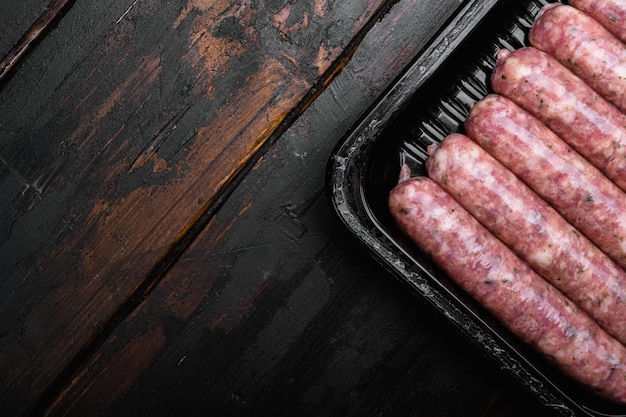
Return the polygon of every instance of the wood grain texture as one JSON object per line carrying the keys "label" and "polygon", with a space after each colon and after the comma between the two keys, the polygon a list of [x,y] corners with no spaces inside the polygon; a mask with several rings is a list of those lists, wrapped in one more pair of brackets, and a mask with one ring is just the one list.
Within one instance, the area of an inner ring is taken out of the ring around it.
{"label": "wood grain texture", "polygon": [[[0,343],[0,407],[16,415],[30,408],[64,370],[114,322],[122,309],[137,302],[157,282],[151,282],[167,255],[202,213],[212,206],[225,187],[327,73],[352,40],[384,4],[381,0],[290,2],[172,1],[83,1],[75,4],[0,92],[0,153],[7,190],[13,181],[21,187],[6,207],[1,230],[6,231],[0,244],[0,269],[3,274]],[[158,332],[146,334],[145,339],[156,343],[165,337]]]}
{"label": "wood grain texture", "polygon": [[[193,415],[205,414],[249,416],[270,415],[290,416],[391,415],[508,416],[546,415],[536,401],[504,376],[472,346],[452,330],[445,321],[411,295],[360,249],[332,216],[324,194],[325,165],[336,142],[421,49],[458,2],[403,0],[372,28],[345,69],[250,171],[206,229],[142,304],[110,336],[53,402],[48,415],[132,415],[140,412]],[[437,14],[441,20],[428,18]]]}

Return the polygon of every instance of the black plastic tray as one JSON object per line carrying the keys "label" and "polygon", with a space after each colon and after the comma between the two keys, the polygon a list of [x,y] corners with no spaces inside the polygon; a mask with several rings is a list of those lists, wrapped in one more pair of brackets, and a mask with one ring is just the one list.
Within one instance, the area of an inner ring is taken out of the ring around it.
{"label": "black plastic tray", "polygon": [[387,199],[390,191],[397,183],[400,167],[406,162],[414,174],[425,174],[426,146],[442,140],[448,133],[464,131],[462,125],[471,105],[491,91],[488,80],[495,63],[495,54],[500,48],[515,49],[528,44],[527,33],[539,8],[551,1],[541,0],[475,0],[464,2],[452,19],[426,49],[338,145],[329,160],[327,175],[327,190],[330,202],[338,218],[375,258],[420,296],[443,314],[502,368],[560,416],[626,416],[626,407],[607,402],[587,391],[556,370],[541,357],[518,340],[462,291],[422,253],[403,237],[395,227],[387,209]]}

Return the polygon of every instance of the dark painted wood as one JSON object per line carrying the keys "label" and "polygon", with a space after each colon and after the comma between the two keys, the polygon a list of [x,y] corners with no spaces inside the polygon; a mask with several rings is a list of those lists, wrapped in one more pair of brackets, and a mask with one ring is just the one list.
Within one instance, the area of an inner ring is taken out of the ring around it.
{"label": "dark painted wood", "polygon": [[359,247],[333,217],[325,197],[325,164],[336,142],[421,49],[455,7],[457,2],[402,0],[371,30],[343,71],[279,139],[245,177],[206,228],[146,299],[111,335],[71,379],[72,383],[55,397],[48,415],[111,415],[162,414],[255,416],[259,415],[304,416],[381,415],[513,416],[546,415],[542,406],[499,370],[446,322],[394,280]]}
{"label": "dark painted wood", "polygon": [[[34,43],[39,36],[44,33],[46,29],[54,19],[50,19],[50,13],[46,13],[47,10],[62,11],[59,7],[59,1],[53,1],[51,6],[50,0],[25,0],[21,1],[3,0],[0,3],[0,26],[1,30],[0,43],[0,84],[9,71]],[[63,0],[63,4],[68,2]]]}
{"label": "dark painted wood", "polygon": [[324,86],[364,32],[388,6],[381,0],[295,2],[105,1],[84,0],[76,3],[30,54],[0,93],[0,152],[4,188],[12,193],[3,206],[0,270],[3,274],[0,343],[0,409],[16,414],[45,403],[77,365],[90,356],[92,350],[158,283],[163,269],[175,262],[198,218],[219,205],[219,197],[237,175],[316,95],[315,90]]}

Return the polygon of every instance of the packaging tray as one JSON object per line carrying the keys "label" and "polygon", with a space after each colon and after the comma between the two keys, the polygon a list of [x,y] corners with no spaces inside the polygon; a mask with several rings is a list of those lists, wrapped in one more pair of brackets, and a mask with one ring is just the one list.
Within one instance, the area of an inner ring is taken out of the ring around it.
{"label": "packaging tray", "polygon": [[426,146],[439,142],[449,133],[463,131],[463,122],[472,104],[492,91],[488,80],[494,66],[496,53],[500,48],[514,49],[527,45],[527,32],[541,6],[552,2],[545,0],[470,0],[464,2],[439,34],[391,87],[350,131],[333,151],[327,167],[327,191],[330,203],[337,217],[374,257],[400,280],[410,286],[416,294],[442,313],[450,322],[475,343],[505,371],[509,373],[559,416],[626,416],[626,407],[607,402],[582,388],[556,370],[541,357],[521,342],[461,290],[422,253],[403,237],[395,227],[387,208],[387,199],[390,191],[397,183],[400,167],[406,162],[414,174],[425,174]]}

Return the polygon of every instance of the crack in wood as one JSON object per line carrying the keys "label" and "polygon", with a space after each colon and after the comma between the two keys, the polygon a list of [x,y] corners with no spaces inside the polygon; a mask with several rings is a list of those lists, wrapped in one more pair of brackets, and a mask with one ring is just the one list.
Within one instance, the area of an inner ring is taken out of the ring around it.
{"label": "crack in wood", "polygon": [[43,36],[60,18],[73,4],[76,0],[54,0],[47,8],[44,12],[33,24],[21,39],[7,54],[0,62],[0,86],[1,88],[11,72],[31,49]]}
{"label": "crack in wood", "polygon": [[120,17],[120,18],[117,19],[116,24],[119,24],[131,10],[136,4],[138,1],[139,0],[134,0],[133,2]]}
{"label": "crack in wood", "polygon": [[159,130],[155,136],[134,161],[129,170],[131,174],[143,166],[156,155],[159,148],[176,128],[178,123],[190,108],[190,105],[186,105],[181,109]]}

